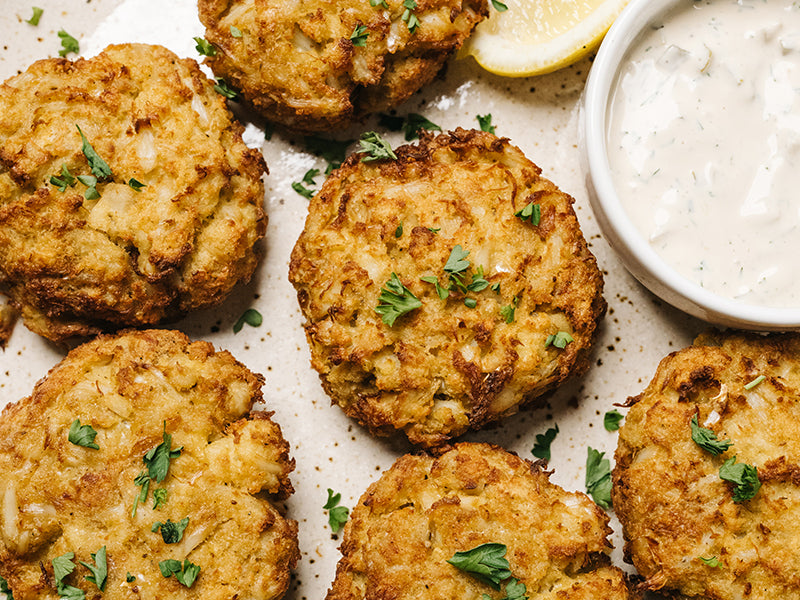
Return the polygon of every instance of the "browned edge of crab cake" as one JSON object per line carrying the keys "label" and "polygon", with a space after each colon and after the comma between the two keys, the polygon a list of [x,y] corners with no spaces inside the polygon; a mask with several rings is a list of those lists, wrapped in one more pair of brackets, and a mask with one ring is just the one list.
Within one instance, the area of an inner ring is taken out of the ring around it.
{"label": "browned edge of crab cake", "polygon": [[[223,301],[237,282],[250,280],[258,261],[257,241],[264,236],[267,220],[262,208],[266,166],[259,150],[246,148],[241,136],[243,130],[194,60],[182,59],[163,47],[140,44],[112,45],[93,59],[42,59],[0,86],[0,290],[8,294],[31,330],[54,341],[132,326],[149,326]],[[111,176],[101,177],[83,151],[82,131],[94,151],[111,168]],[[95,186],[75,178],[99,176]]]}
{"label": "browned edge of crab cake", "polygon": [[[540,175],[540,170],[507,140],[485,132],[457,130],[435,136],[423,131],[419,144],[396,148],[397,160],[361,162],[363,154],[354,154],[332,174],[310,202],[308,218],[291,256],[289,278],[297,290],[313,364],[333,401],[377,436],[403,430],[412,443],[433,447],[509,414],[586,368],[598,321],[605,312],[602,275],[584,239],[572,207],[573,199]],[[390,327],[376,311],[382,288],[394,273],[421,303],[421,307],[401,316]],[[465,294],[453,285],[444,267],[457,246],[468,252],[469,267],[461,273],[463,284],[472,285],[483,267],[485,287]],[[541,213],[537,226],[514,215],[534,202]],[[547,342],[563,331],[573,339],[562,349]],[[435,278],[438,287],[420,278]],[[464,303],[475,299],[474,309]]]}
{"label": "browned edge of crab cake", "polygon": [[[663,358],[646,390],[629,400],[631,406],[619,435],[612,494],[615,510],[623,526],[626,560],[631,561],[645,579],[643,588],[717,600],[800,598],[800,559],[796,548],[800,519],[800,446],[797,411],[800,382],[800,336],[716,333],[699,336],[694,345]],[[735,463],[755,466],[761,486],[752,498],[743,487],[738,502],[733,499],[738,486],[720,479],[720,467],[735,456]],[[691,420],[697,415],[698,425],[711,431],[716,438],[732,443],[717,456],[693,440]]]}
{"label": "browned edge of crab cake", "polygon": [[443,450],[439,456],[404,454],[362,495],[345,526],[340,549],[342,556],[326,600],[386,599],[401,600],[415,598],[433,599],[502,597],[487,585],[447,562],[454,555],[487,543],[504,545],[512,576],[526,585],[529,599],[632,599],[623,571],[610,565],[609,517],[584,493],[567,492],[549,481],[550,472],[497,446],[481,443],[460,443]]}
{"label": "browned edge of crab cake", "polygon": [[[215,73],[236,88],[253,107],[269,119],[296,130],[323,131],[344,127],[367,112],[385,110],[402,102],[434,78],[450,55],[461,46],[477,24],[488,15],[488,0],[417,0],[417,8],[408,11],[402,0],[385,0],[388,7],[372,6],[365,0],[317,0],[293,3],[257,2],[253,0],[199,0],[199,18],[206,28],[205,35],[217,51],[204,59]],[[412,32],[403,17],[404,13],[419,19],[419,26]],[[360,26],[361,36],[367,35],[363,46],[357,46],[351,38]]]}
{"label": "browned edge of crab cake", "polygon": [[[296,521],[286,519],[278,502],[293,493],[289,475],[294,468],[287,442],[269,412],[250,412],[254,403],[262,401],[263,376],[252,373],[228,353],[174,331],[148,330],[101,336],[73,350],[36,385],[31,396],[5,408],[0,417],[0,574],[8,581],[16,600],[58,598],[52,560],[72,551],[76,570],[61,583],[81,589],[90,598],[100,598],[97,587],[83,578],[91,572],[77,561],[94,565],[92,554],[106,547],[108,572],[103,599],[135,598],[274,599],[283,596],[299,556]],[[187,561],[201,568],[190,588],[160,571],[161,561]],[[183,534],[167,543],[166,530],[153,530],[155,523],[179,523],[188,517]],[[76,444],[68,439],[73,428],[79,441],[87,426],[97,432]],[[153,451],[160,468],[143,458]],[[169,459],[164,454],[167,445],[173,454]]]}

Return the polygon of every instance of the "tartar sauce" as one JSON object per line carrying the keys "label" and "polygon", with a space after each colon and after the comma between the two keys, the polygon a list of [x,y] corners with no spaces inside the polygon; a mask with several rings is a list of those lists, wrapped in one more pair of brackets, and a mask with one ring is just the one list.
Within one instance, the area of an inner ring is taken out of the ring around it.
{"label": "tartar sauce", "polygon": [[615,186],[629,216],[663,260],[677,269],[682,275],[713,292],[751,304],[778,307],[800,307],[800,181],[800,2],[789,0],[706,0],[682,2],[657,25],[635,42],[620,73],[609,113],[608,150]]}

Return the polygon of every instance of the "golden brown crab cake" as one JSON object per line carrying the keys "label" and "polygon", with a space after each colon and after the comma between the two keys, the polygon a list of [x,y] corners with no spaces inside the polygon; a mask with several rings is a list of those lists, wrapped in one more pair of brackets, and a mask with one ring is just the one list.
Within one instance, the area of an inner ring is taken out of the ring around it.
{"label": "golden brown crab cake", "polygon": [[[266,231],[261,177],[266,167],[259,151],[248,149],[242,140],[242,126],[234,121],[224,101],[193,60],[181,59],[162,47],[131,44],[110,47],[93,59],[44,59],[0,86],[0,290],[10,296],[30,330],[56,341],[124,326],[146,326],[221,302],[237,282],[249,280],[258,261],[254,246]],[[110,174],[104,171],[96,156],[109,166]]]}
{"label": "golden brown crab cake", "polygon": [[[139,598],[266,599],[280,598],[289,585],[290,572],[299,558],[296,522],[285,519],[275,501],[285,499],[293,490],[288,477],[295,465],[280,429],[267,412],[250,412],[254,403],[261,400],[262,377],[251,372],[227,353],[173,331],[147,330],[102,336],[75,349],[36,386],[31,396],[5,408],[0,417],[0,575],[6,579],[16,600],[59,598],[58,581],[52,560],[72,552],[74,571],[59,583],[80,589],[90,598],[121,599]],[[78,561],[93,565],[104,547],[108,576],[102,592],[84,577],[92,573]],[[177,560],[180,579],[168,569],[170,562]],[[156,523],[169,523],[167,529],[153,530]],[[193,564],[200,568],[192,580]]]}
{"label": "golden brown crab cake", "polygon": [[269,119],[297,130],[321,131],[344,127],[354,118],[397,105],[433,79],[453,51],[459,48],[475,27],[488,13],[488,0],[415,0],[408,9],[409,0],[368,1],[364,0],[303,0],[292,2],[280,0],[199,0],[199,16],[206,29],[206,37],[214,46],[216,52],[205,60],[215,73],[236,88],[253,107]]}
{"label": "golden brown crab cake", "polygon": [[652,381],[641,394],[629,400],[632,406],[621,429],[613,478],[613,504],[623,526],[626,559],[632,562],[643,577],[645,589],[670,591],[690,597],[718,600],[800,599],[800,557],[797,552],[797,541],[800,537],[800,394],[800,338],[796,335],[773,335],[712,334],[700,336],[693,346],[671,354],[660,363]]}
{"label": "golden brown crab cake", "polygon": [[[506,140],[485,132],[459,130],[434,136],[423,132],[419,144],[396,148],[397,159],[362,162],[363,154],[355,154],[331,175],[311,202],[305,227],[292,253],[289,276],[298,293],[313,363],[331,400],[377,435],[403,430],[413,443],[431,447],[517,411],[518,407],[586,369],[596,327],[605,309],[602,277],[580,230],[572,205],[573,199],[540,175],[540,169]],[[530,219],[515,215],[521,211],[532,212]],[[404,307],[413,309],[392,320]]]}
{"label": "golden brown crab cake", "polygon": [[567,492],[549,481],[549,472],[494,445],[478,443],[459,443],[436,457],[425,455],[404,455],[369,488],[354,508],[344,530],[340,561],[327,600],[405,599],[448,600],[454,598],[502,597],[486,584],[447,562],[458,552],[464,552],[485,544],[503,545],[512,577],[526,585],[529,600],[631,599],[623,571],[609,564],[608,517],[586,494]]}

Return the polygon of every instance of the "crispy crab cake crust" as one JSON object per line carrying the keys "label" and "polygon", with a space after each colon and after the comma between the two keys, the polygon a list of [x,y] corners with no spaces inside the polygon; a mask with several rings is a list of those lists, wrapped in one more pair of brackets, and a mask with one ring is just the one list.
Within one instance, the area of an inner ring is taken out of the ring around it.
{"label": "crispy crab cake crust", "polygon": [[[312,360],[327,393],[346,413],[380,436],[402,429],[413,443],[431,447],[514,412],[521,405],[586,369],[597,322],[605,312],[601,275],[583,237],[571,205],[574,200],[539,175],[541,170],[506,140],[485,132],[459,130],[434,137],[423,132],[419,145],[396,148],[397,160],[362,163],[360,154],[352,155],[326,182],[311,202],[305,227],[292,253],[289,278],[297,289]],[[465,306],[463,293],[453,292],[443,301],[432,284],[419,280],[422,276],[437,277],[442,287],[449,285],[443,268],[456,244],[470,252],[466,283],[479,265],[491,287],[468,295],[477,301],[476,309]],[[382,287],[394,272],[422,303],[422,307],[401,317],[389,328],[376,312]],[[541,206],[541,222],[536,226],[513,215],[532,201]],[[574,338],[563,350],[546,345],[548,336],[565,330]],[[514,307],[513,322],[507,323],[503,307]]]}
{"label": "crispy crab cake crust", "polygon": [[[669,355],[661,363],[646,390],[629,401],[633,404],[621,429],[613,478],[613,504],[623,526],[626,557],[645,578],[644,587],[715,600],[800,599],[800,556],[797,552],[797,541],[800,537],[800,448],[798,408],[800,404],[800,335],[730,335],[714,333],[698,337],[694,346]],[[732,486],[719,478],[719,469],[725,460],[735,456],[737,462],[756,466],[762,486],[752,499],[736,504],[732,499]],[[696,414],[700,425],[714,430],[719,439],[728,439],[734,444],[718,457],[704,450],[691,439],[690,419]],[[702,563],[701,558],[717,557],[721,564],[717,568]],[[766,378],[749,390],[744,387],[762,375]]]}
{"label": "crispy crab cake crust", "polygon": [[344,529],[340,563],[326,600],[380,600],[478,598],[485,593],[492,594],[491,588],[446,562],[457,552],[469,550],[484,543],[506,544],[511,574],[525,584],[530,600],[631,599],[622,570],[609,565],[608,516],[584,494],[567,492],[548,481],[550,474],[537,465],[490,444],[460,443],[437,458],[426,455],[404,455],[363,494]]}
{"label": "crispy crab cake crust", "polygon": [[[0,86],[0,289],[10,296],[30,329],[54,341],[120,327],[154,324],[195,309],[220,303],[238,281],[248,281],[258,263],[254,244],[264,235],[267,221],[262,209],[264,188],[261,179],[266,167],[259,151],[248,149],[241,139],[242,126],[233,121],[223,99],[192,59],[180,59],[163,47],[131,44],[110,47],[93,59],[44,59]],[[75,176],[91,174],[76,124],[112,170],[113,177],[98,183],[99,199],[86,199],[83,182],[61,191],[49,179],[62,176],[62,164]],[[132,178],[146,185],[137,192],[127,184]]]}
{"label": "crispy crab cake crust", "polygon": [[[272,501],[286,498],[293,490],[288,476],[294,467],[287,443],[268,412],[250,412],[252,405],[261,400],[262,377],[249,371],[227,352],[216,352],[208,342],[192,342],[180,332],[152,330],[100,337],[75,349],[34,388],[32,396],[5,408],[0,416],[0,572],[8,581],[16,600],[59,598],[54,585],[52,558],[74,551],[77,560],[93,564],[90,555],[107,546],[108,580],[103,596],[106,600],[135,598],[272,599],[281,597],[289,584],[290,571],[298,560],[297,523],[285,519]],[[151,481],[148,500],[130,517],[139,488],[133,481],[144,470],[143,455],[162,442],[163,428],[172,435],[172,449],[183,446],[180,456],[172,459],[164,482]],[[168,559],[189,560],[202,568],[191,590],[161,575],[158,562]],[[188,515],[189,523],[180,543],[165,545],[160,534],[151,532],[153,522],[179,521]],[[99,451],[68,442],[69,427],[75,419],[96,429]],[[100,598],[97,588],[83,579],[90,572],[79,565],[64,583],[84,589],[88,598]],[[152,509],[155,488],[167,489],[167,502],[157,510]],[[128,571],[135,581],[125,581]]]}
{"label": "crispy crab cake crust", "polygon": [[[216,47],[216,54],[205,59],[216,75],[224,78],[244,95],[251,105],[269,119],[298,130],[321,131],[344,127],[355,117],[396,106],[433,79],[451,53],[460,47],[478,22],[488,15],[488,0],[417,0],[417,8],[412,12],[421,23],[413,34],[402,17],[405,11],[402,0],[386,0],[387,8],[371,6],[367,0],[304,0],[293,2],[277,0],[199,0],[199,18],[206,28],[206,37]],[[364,26],[368,35],[364,46],[356,46],[350,38],[356,28]],[[242,36],[236,37],[231,27],[238,29]]]}

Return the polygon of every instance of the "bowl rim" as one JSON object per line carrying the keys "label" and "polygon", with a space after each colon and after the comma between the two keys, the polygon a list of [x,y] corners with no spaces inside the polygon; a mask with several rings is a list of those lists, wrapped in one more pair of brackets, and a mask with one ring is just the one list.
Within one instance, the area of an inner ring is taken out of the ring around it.
{"label": "bowl rim", "polygon": [[[616,81],[619,68],[627,51],[639,37],[643,30],[666,12],[684,3],[689,7],[694,0],[631,0],[606,34],[590,70],[583,96],[581,137],[590,191],[589,198],[602,229],[611,229],[606,237],[627,268],[642,284],[664,300],[695,316],[717,324],[756,329],[800,329],[800,308],[759,306],[742,302],[713,293],[680,274],[657,254],[629,218],[616,192],[609,163],[606,136],[608,109]],[[626,252],[636,264],[630,265],[621,251]],[[671,300],[668,296],[678,296],[687,302]]]}

